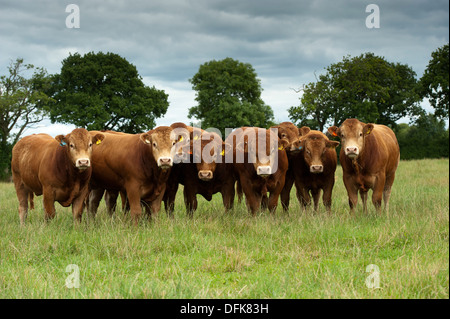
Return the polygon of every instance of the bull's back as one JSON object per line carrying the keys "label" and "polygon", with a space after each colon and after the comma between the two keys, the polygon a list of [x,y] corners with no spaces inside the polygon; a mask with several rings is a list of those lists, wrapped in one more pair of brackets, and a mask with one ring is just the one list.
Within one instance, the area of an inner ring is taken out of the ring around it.
{"label": "bull's back", "polygon": [[[101,144],[102,145],[96,145],[93,149],[91,158],[93,171],[92,176],[93,182],[97,181],[116,183],[120,177],[129,174],[133,170],[138,169],[139,161],[138,162],[139,157],[137,153],[138,143],[141,143],[139,139],[139,135],[128,134],[124,133],[114,133],[104,132],[105,137]],[[95,135],[97,131],[91,131],[90,133]]]}
{"label": "bull's back", "polygon": [[376,124],[375,123],[373,133],[378,146],[377,151],[381,158],[380,158],[385,164],[386,173],[388,174],[394,172],[398,165],[400,157],[400,150],[398,142],[394,132],[388,127],[384,125]]}
{"label": "bull's back", "polygon": [[[42,189],[41,182],[38,177],[42,174],[41,169],[51,169],[51,155],[55,150],[58,145],[57,141],[49,135],[45,134],[35,134],[23,138],[13,147],[12,154],[12,166],[13,178],[16,182],[20,182],[19,179],[27,186],[37,193]],[[47,162],[49,164],[42,165]]]}

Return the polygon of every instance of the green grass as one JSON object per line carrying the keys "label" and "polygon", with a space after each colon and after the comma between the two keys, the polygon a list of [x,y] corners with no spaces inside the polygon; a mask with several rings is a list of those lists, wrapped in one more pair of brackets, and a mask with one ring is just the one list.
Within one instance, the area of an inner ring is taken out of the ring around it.
{"label": "green grass", "polygon": [[[290,215],[284,214],[279,206],[274,217],[265,212],[252,218],[243,204],[237,204],[230,214],[224,215],[220,194],[208,202],[199,196],[199,207],[193,219],[186,218],[181,191],[177,196],[174,220],[167,217],[163,209],[157,218],[150,222],[144,221],[136,228],[119,210],[112,219],[107,215],[103,203],[95,221],[88,221],[85,214],[80,225],[74,226],[70,209],[57,205],[57,218],[49,223],[44,222],[41,197],[35,197],[36,209],[30,212],[25,227],[19,226],[18,203],[12,184],[0,184],[0,298],[449,298],[449,159],[435,160],[401,161],[391,196],[390,215],[377,216],[370,202],[368,215],[363,215],[360,202],[355,216],[350,216],[346,192],[342,180],[342,169],[338,167],[331,215],[327,215],[322,204],[318,213],[310,211],[302,213],[293,192]],[[365,283],[367,276],[366,267],[372,263],[379,267],[380,289],[368,288]],[[71,272],[66,272],[66,266],[76,264],[80,270],[80,288],[68,289],[64,283]]]}

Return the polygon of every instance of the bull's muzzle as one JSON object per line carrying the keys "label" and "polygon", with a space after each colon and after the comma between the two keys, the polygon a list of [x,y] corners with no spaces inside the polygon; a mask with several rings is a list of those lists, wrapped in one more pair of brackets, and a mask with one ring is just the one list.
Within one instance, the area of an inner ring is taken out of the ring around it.
{"label": "bull's muzzle", "polygon": [[160,157],[157,162],[158,166],[159,167],[163,169],[167,169],[173,166],[173,161],[171,157]]}
{"label": "bull's muzzle", "polygon": [[272,170],[270,166],[258,166],[257,171],[257,175],[261,176],[262,177],[267,177],[272,174]]}
{"label": "bull's muzzle", "polygon": [[90,160],[87,158],[81,158],[76,160],[76,167],[81,170],[88,169],[86,168],[90,167]]}
{"label": "bull's muzzle", "polygon": [[213,177],[213,172],[210,170],[200,170],[198,173],[198,178],[204,181],[208,181],[212,179]]}
{"label": "bull's muzzle", "polygon": [[356,158],[359,154],[359,148],[356,146],[350,146],[345,148],[345,153],[348,157],[352,159]]}
{"label": "bull's muzzle", "polygon": [[323,165],[311,165],[310,168],[310,172],[313,173],[322,173],[323,171]]}

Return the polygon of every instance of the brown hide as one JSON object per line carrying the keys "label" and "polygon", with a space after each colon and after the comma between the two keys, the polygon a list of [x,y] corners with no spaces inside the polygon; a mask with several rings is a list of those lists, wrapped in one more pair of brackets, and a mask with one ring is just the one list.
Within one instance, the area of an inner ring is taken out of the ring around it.
{"label": "brown hide", "polygon": [[[194,212],[197,208],[197,194],[202,195],[206,200],[210,201],[214,193],[221,193],[226,211],[233,207],[235,178],[232,170],[233,168],[232,163],[225,163],[224,157],[221,152],[225,155],[225,146],[219,136],[202,130],[197,129],[191,132],[191,150],[188,161],[182,163],[176,164],[172,170],[168,183],[166,194],[164,196],[164,200],[166,211],[172,216],[175,198],[178,187],[178,183],[184,185],[184,199],[188,216],[192,217]],[[209,153],[211,159],[206,158],[204,152]],[[211,136],[215,136],[214,140]]]}
{"label": "brown hide", "polygon": [[400,149],[394,132],[386,126],[375,124],[366,124],[356,119],[346,119],[339,128],[334,126],[327,129],[331,134],[340,138],[342,146],[340,154],[340,160],[343,171],[343,179],[348,195],[350,208],[353,211],[357,203],[359,190],[363,203],[363,211],[367,212],[367,193],[369,189],[373,189],[372,201],[378,212],[380,211],[382,198],[384,200],[385,208],[388,211],[391,188],[395,178],[395,173],[399,163],[400,157]]}
{"label": "brown hide", "polygon": [[[269,130],[257,128],[242,128],[242,130],[237,130],[229,135],[226,140],[226,144],[233,146],[233,162],[234,170],[241,188],[245,195],[248,210],[253,216],[260,210],[261,206],[267,206],[272,214],[276,209],[279,196],[284,185],[286,172],[288,168],[288,162],[285,148],[288,144],[285,140],[279,139],[276,135],[272,135],[274,147],[273,153],[271,153],[270,142],[271,136]],[[256,152],[256,163],[252,163],[249,159],[251,158],[251,152],[257,150],[259,146],[259,137],[258,131],[264,132],[266,139],[266,155],[272,154],[277,157],[277,165],[271,169],[271,174],[258,175],[258,167],[261,167],[258,152]],[[237,157],[239,152],[244,152],[243,163],[239,163]],[[254,130],[255,134],[251,139],[252,134],[246,135],[248,130]],[[270,194],[269,199],[266,198],[268,191]]]}
{"label": "brown hide", "polygon": [[[141,215],[141,200],[146,203],[145,207],[148,214],[157,214],[159,211],[175,153],[175,145],[177,141],[171,127],[161,126],[146,133],[138,134],[114,134],[104,133],[106,137],[101,149],[94,149],[92,157],[93,168],[91,186],[93,191],[100,190],[102,194],[104,189],[115,192],[121,191],[126,193],[130,207],[130,213],[136,225]],[[102,195],[91,198],[90,213],[94,214]]]}
{"label": "brown hide", "polygon": [[284,209],[287,210],[289,206],[291,188],[295,184],[297,191],[297,197],[304,210],[311,203],[311,193],[314,203],[314,209],[318,210],[320,191],[323,190],[323,203],[329,213],[331,209],[332,197],[332,192],[335,180],[335,172],[337,164],[337,156],[335,148],[340,142],[330,141],[321,131],[310,130],[304,126],[302,129],[303,134],[301,138],[301,151],[296,154],[288,154],[289,164],[289,168],[286,177],[286,181],[281,196],[281,201]]}
{"label": "brown hide", "polygon": [[65,136],[59,135],[54,138],[46,134],[35,134],[23,138],[14,146],[12,154],[12,173],[17,195],[19,200],[19,212],[21,224],[25,223],[28,207],[28,198],[32,206],[33,193],[37,195],[43,195],[43,200],[46,219],[54,218],[55,214],[54,202],[58,201],[62,206],[72,205],[73,216],[75,220],[81,220],[84,199],[88,192],[88,185],[92,170],[91,165],[92,143],[101,143],[104,137],[102,133],[94,134],[92,137],[86,129],[76,129]]}

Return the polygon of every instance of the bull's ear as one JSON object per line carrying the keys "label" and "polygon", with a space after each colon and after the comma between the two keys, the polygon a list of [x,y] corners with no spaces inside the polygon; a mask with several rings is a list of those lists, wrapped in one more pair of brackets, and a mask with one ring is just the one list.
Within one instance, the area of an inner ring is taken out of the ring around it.
{"label": "bull's ear", "polygon": [[140,134],[140,140],[146,144],[151,144],[151,135],[147,132],[148,133],[144,133]]}
{"label": "bull's ear", "polygon": [[92,141],[94,141],[92,142],[98,145],[99,144],[104,140],[105,136],[102,134],[97,134],[93,137]]}
{"label": "bull's ear", "polygon": [[284,150],[288,147],[289,143],[287,140],[283,139],[279,139],[278,144],[278,150]]}
{"label": "bull's ear", "polygon": [[227,153],[231,151],[232,151],[232,145],[228,143],[222,142],[222,148],[221,155],[224,156],[225,156],[225,153]]}
{"label": "bull's ear", "polygon": [[326,141],[326,147],[331,148],[337,148],[335,147],[339,146],[340,142],[339,141],[335,141],[330,140]]}
{"label": "bull's ear", "polygon": [[364,135],[369,135],[372,131],[374,127],[374,125],[370,123],[368,124],[366,124],[363,129],[363,131]]}
{"label": "bull's ear", "polygon": [[337,126],[333,126],[328,128],[328,132],[333,136],[338,137],[339,135],[339,128]]}
{"label": "bull's ear", "polygon": [[56,142],[57,140],[60,145],[61,146],[65,146],[67,144],[67,140],[64,135],[57,135],[55,138]]}
{"label": "bull's ear", "polygon": [[301,136],[303,136],[309,133],[311,130],[308,126],[304,126],[300,128],[298,128],[299,134]]}

